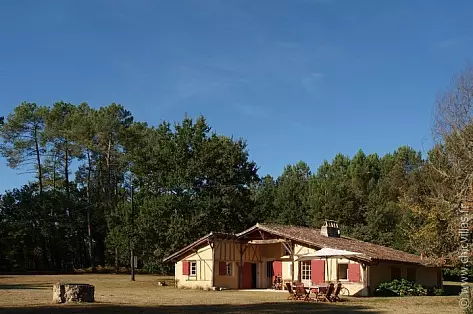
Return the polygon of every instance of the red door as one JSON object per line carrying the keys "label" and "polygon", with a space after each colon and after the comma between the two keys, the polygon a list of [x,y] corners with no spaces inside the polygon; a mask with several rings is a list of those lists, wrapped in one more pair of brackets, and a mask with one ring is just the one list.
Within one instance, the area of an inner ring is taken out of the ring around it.
{"label": "red door", "polygon": [[242,289],[251,289],[252,287],[252,264],[250,263],[245,262],[243,265],[242,274]]}

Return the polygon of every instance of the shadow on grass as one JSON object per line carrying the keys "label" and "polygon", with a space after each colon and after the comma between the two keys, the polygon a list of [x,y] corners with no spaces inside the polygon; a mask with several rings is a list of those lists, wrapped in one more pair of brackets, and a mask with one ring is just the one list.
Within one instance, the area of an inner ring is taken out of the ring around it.
{"label": "shadow on grass", "polygon": [[[232,304],[212,305],[175,305],[142,307],[136,306],[127,306],[96,304],[89,304],[63,305],[40,307],[13,307],[0,309],[0,313],[23,314],[27,313],[44,314],[49,314],[64,313],[68,314],[91,313],[139,313],[143,314],[160,313],[232,313],[236,314],[247,313],[266,313],[264,314],[299,313],[305,314],[312,313],[345,313],[349,314],[366,313],[371,309],[368,307],[332,304],[311,303],[299,302],[285,302],[283,303],[270,303],[252,304],[236,305]],[[380,313],[373,311],[369,311],[371,313]]]}
{"label": "shadow on grass", "polygon": [[52,287],[51,285],[43,284],[0,284],[0,290],[8,290],[25,289],[29,290],[34,289],[48,289]]}

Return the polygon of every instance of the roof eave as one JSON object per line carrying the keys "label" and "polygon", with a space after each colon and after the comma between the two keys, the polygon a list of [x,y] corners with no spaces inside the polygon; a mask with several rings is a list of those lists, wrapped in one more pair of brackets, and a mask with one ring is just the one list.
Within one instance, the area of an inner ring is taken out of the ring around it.
{"label": "roof eave", "polygon": [[163,259],[163,262],[176,262],[180,256],[184,254],[188,251],[195,247],[199,246],[207,241],[212,237],[213,233],[212,232],[197,240],[185,247],[178,251]]}
{"label": "roof eave", "polygon": [[204,236],[178,251],[167,257],[163,259],[163,262],[177,262],[183,254],[184,255],[190,251],[194,248],[198,247],[203,244],[208,243],[216,238],[222,237],[226,238],[231,237],[229,238],[234,238],[235,236],[234,234],[226,233],[220,233],[210,232],[210,233]]}

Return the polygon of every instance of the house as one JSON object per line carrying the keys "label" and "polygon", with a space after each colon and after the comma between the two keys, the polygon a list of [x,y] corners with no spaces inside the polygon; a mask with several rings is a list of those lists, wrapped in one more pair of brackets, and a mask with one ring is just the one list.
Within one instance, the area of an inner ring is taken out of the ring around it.
{"label": "house", "polygon": [[[300,281],[307,285],[331,282],[341,282],[349,291],[351,295],[369,296],[381,282],[404,278],[411,280],[426,286],[440,286],[442,282],[442,273],[439,267],[426,265],[420,256],[358,240],[340,235],[338,224],[333,221],[326,221],[321,229],[271,224],[258,224],[237,234],[217,233],[210,233],[164,259],[166,261],[175,263],[175,276],[178,287],[210,289],[214,287],[233,289],[255,289],[271,287],[274,277],[279,275],[284,282]],[[323,248],[350,251],[359,254],[345,258],[332,258],[298,261],[299,257]]]}

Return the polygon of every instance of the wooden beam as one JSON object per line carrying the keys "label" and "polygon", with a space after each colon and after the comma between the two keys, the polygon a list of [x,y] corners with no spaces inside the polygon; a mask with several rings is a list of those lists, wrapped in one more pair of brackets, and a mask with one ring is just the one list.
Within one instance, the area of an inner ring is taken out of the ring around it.
{"label": "wooden beam", "polygon": [[263,240],[265,239],[264,234],[261,230],[258,230],[260,235]]}
{"label": "wooden beam", "polygon": [[247,242],[250,244],[256,244],[254,245],[263,244],[272,244],[279,243],[283,243],[287,242],[283,239],[268,239],[264,240],[252,240]]}
{"label": "wooden beam", "polygon": [[301,261],[298,261],[298,281],[301,282],[302,282],[302,273],[301,269],[302,265]]}
{"label": "wooden beam", "polygon": [[214,287],[215,281],[215,276],[216,278],[215,271],[216,270],[215,263],[215,251],[216,249],[214,243],[214,242],[208,244],[211,246],[212,252],[212,274],[210,287]]}
{"label": "wooden beam", "polygon": [[209,240],[211,239],[207,239],[207,242],[209,246],[213,249],[214,247],[214,242],[212,241]]}
{"label": "wooden beam", "polygon": [[292,282],[294,282],[294,265],[295,261],[294,254],[294,243],[291,239],[290,244],[291,242],[291,251],[290,249],[291,255],[291,270],[292,278]]}
{"label": "wooden beam", "polygon": [[293,253],[293,248],[292,250],[293,245],[293,241],[292,240],[288,243],[291,243],[288,245],[287,241],[283,242],[283,244],[286,250],[290,252],[289,253],[291,254],[292,257]]}
{"label": "wooden beam", "polygon": [[242,244],[240,241],[240,246],[239,250],[240,254],[240,260],[238,264],[238,289],[241,289],[242,287],[242,272],[243,266],[242,268],[243,258],[242,248]]}
{"label": "wooden beam", "polygon": [[240,256],[240,261],[238,267],[239,272],[238,273],[238,288],[241,289],[242,287],[243,276],[242,272],[243,268],[243,255],[246,250],[248,246],[245,243],[245,247],[244,249],[242,248],[243,244],[244,243],[240,242],[240,246],[239,250]]}

